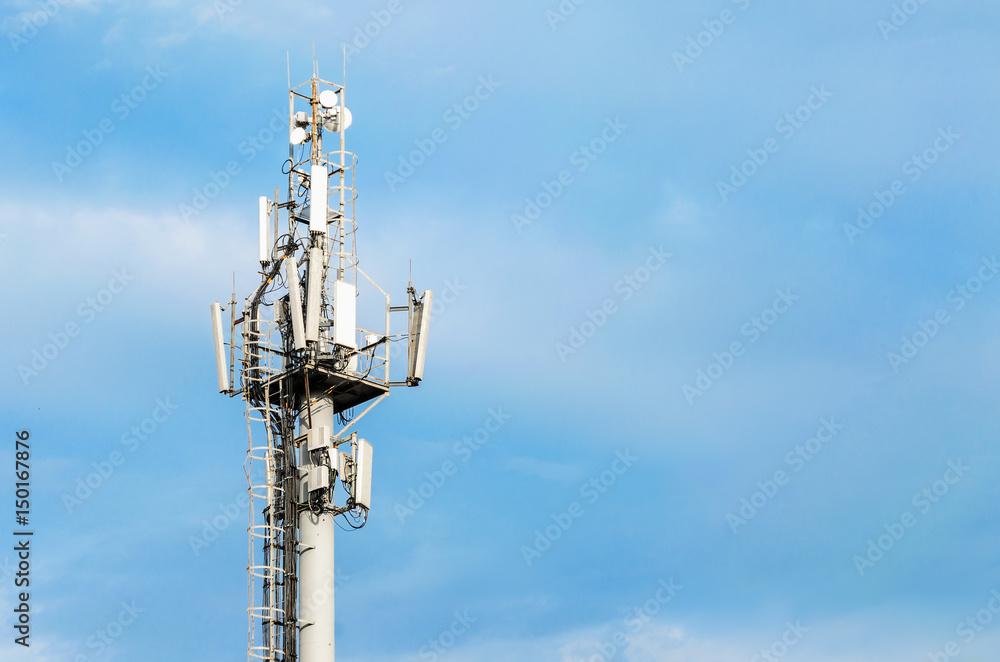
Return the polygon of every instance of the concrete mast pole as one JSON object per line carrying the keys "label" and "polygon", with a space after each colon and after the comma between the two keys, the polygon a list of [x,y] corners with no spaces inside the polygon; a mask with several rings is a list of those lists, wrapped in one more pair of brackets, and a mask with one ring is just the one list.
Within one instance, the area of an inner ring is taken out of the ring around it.
{"label": "concrete mast pole", "polygon": [[[299,618],[300,622],[299,641],[299,662],[335,662],[334,634],[335,618],[333,581],[328,581],[334,570],[334,540],[335,524],[333,512],[328,509],[333,503],[324,503],[324,510],[318,514],[305,507],[299,514]],[[314,430],[325,425],[332,435],[334,429],[335,411],[332,398],[323,396],[301,410],[299,418],[300,434],[306,434],[310,419]],[[299,464],[305,471],[316,466],[309,454],[304,452]]]}

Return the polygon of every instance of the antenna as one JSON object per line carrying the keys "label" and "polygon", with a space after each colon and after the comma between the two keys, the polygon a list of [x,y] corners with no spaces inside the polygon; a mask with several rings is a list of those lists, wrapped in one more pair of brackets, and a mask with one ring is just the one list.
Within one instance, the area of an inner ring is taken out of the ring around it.
{"label": "antenna", "polygon": [[265,263],[270,261],[270,250],[272,242],[269,235],[269,229],[270,203],[266,196],[260,196],[258,205],[259,225],[259,262]]}
{"label": "antenna", "polygon": [[306,345],[302,309],[301,294],[298,269],[294,256],[287,256],[285,260],[286,274],[288,289],[289,315],[291,319],[293,346],[296,350],[305,349]]}
{"label": "antenna", "polygon": [[336,92],[332,90],[325,90],[320,93],[319,98],[320,103],[324,108],[329,109],[336,107],[338,104]]}
{"label": "antenna", "polygon": [[[262,662],[334,662],[334,599],[328,580],[334,566],[334,531],[339,517],[352,529],[363,527],[372,506],[372,443],[360,437],[355,427],[396,386],[417,386],[423,378],[432,293],[426,289],[418,300],[412,284],[412,259],[406,305],[392,306],[390,295],[360,268],[357,250],[355,167],[358,158],[346,149],[346,135],[353,118],[346,105],[346,46],[342,84],[320,79],[313,42],[313,78],[293,88],[290,82],[290,55],[285,51],[289,86],[289,154],[282,171],[288,176],[287,193],[275,189],[274,198],[258,197],[260,283],[244,301],[242,315],[237,321],[234,273],[228,364],[220,302],[210,304],[219,392],[243,398],[251,431],[246,470],[250,505],[248,582],[250,626],[247,660]],[[389,349],[391,319],[406,311],[410,352],[404,381],[394,381]],[[358,308],[362,298],[376,304]]]}
{"label": "antenna", "polygon": [[328,197],[328,172],[325,164],[312,164],[310,168],[310,216],[309,231],[313,233],[327,235]]}
{"label": "antenna", "polygon": [[358,507],[370,508],[371,497],[372,445],[367,441],[362,439],[356,444],[355,472],[356,472],[351,493],[355,503]]}
{"label": "antenna", "polygon": [[410,318],[408,368],[407,383],[412,386],[416,386],[423,378],[427,341],[427,330],[429,326],[433,295],[430,290],[425,290],[420,300],[414,299]]}
{"label": "antenna", "polygon": [[307,300],[306,305],[305,338],[307,342],[315,342],[319,340],[319,332],[324,263],[323,262],[323,250],[316,245],[309,249]]}
{"label": "antenna", "polygon": [[219,393],[226,393],[230,391],[229,378],[229,366],[226,357],[221,315],[222,309],[220,302],[216,302],[211,305],[212,324],[216,363],[218,386]]}

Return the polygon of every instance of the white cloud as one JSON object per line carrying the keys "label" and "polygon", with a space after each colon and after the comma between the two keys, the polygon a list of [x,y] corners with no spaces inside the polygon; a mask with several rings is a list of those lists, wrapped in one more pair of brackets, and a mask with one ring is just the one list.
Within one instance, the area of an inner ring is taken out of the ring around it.
{"label": "white cloud", "polygon": [[61,12],[82,9],[90,11],[97,11],[103,6],[117,0],[60,0],[49,3],[44,3],[27,0],[18,0],[7,4],[17,8],[17,12],[4,18],[1,28],[4,33],[21,33],[25,30],[24,36],[34,36],[34,30],[41,30],[57,19]]}
{"label": "white cloud", "polygon": [[575,464],[545,461],[525,456],[510,458],[507,463],[507,468],[529,476],[536,476],[550,481],[561,482],[570,482],[584,479],[587,473],[582,467]]}
{"label": "white cloud", "polygon": [[[625,629],[621,621],[590,627],[531,637],[495,638],[479,636],[474,629],[446,652],[447,659],[456,662],[471,662],[488,659],[492,662],[521,662],[525,660],[551,660],[561,662],[748,662],[764,648],[776,645],[788,625],[779,617],[773,627],[759,626],[760,615],[744,626],[733,628],[718,627],[712,632],[663,619],[653,621],[637,631]],[[928,614],[910,615],[914,620],[887,617],[887,613],[901,613],[897,605],[887,610],[862,611],[816,623],[808,623],[801,640],[775,659],[806,660],[813,662],[909,662],[916,659],[926,659],[927,653],[943,646],[948,638],[947,633],[936,638],[924,633],[935,628],[917,623],[949,626],[951,621],[940,622],[940,617],[927,618]],[[375,662],[415,662],[422,659],[416,651],[365,657]],[[988,650],[997,640],[986,633],[969,650]],[[626,641],[622,648],[608,643],[613,633],[625,630]]]}
{"label": "white cloud", "polygon": [[[0,226],[7,230],[9,242],[26,245],[38,237],[51,237],[40,251],[9,251],[2,267],[19,282],[31,282],[30,291],[22,288],[10,293],[16,303],[38,307],[39,299],[56,306],[61,300],[70,303],[110,276],[110,270],[129,267],[142,289],[153,289],[159,297],[188,298],[195,292],[205,295],[205,301],[227,295],[234,271],[246,266],[253,270],[255,250],[248,221],[211,215],[204,213],[197,222],[185,223],[175,211],[86,206],[56,203],[48,206],[8,204],[0,206]],[[256,276],[252,271],[246,277]]]}

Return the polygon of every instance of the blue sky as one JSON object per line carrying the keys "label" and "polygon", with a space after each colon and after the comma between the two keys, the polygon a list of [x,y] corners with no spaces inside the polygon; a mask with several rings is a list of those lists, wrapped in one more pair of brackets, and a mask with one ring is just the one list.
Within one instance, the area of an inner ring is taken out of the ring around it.
{"label": "blue sky", "polygon": [[[245,659],[245,424],[240,403],[216,394],[208,305],[256,285],[256,199],[281,185],[286,139],[268,126],[287,106],[286,51],[294,85],[310,77],[313,47],[323,76],[340,80],[342,43],[355,44],[348,64],[349,148],[357,154],[359,250],[365,271],[401,299],[411,257],[415,286],[438,292],[425,382],[388,398],[361,426],[376,450],[373,511],[364,531],[338,535],[338,653],[343,660],[428,661],[435,640],[442,660],[735,662],[759,655],[820,662],[989,659],[1000,649],[999,591],[996,420],[1000,334],[997,123],[1000,7],[988,2],[646,2],[436,2],[294,3],[68,0],[3,3],[0,88],[0,264],[6,285],[2,356],[4,500],[13,504],[14,431],[32,432],[33,634],[28,652],[12,643],[13,581],[0,566],[4,660]],[[400,184],[386,178],[437,130],[446,137]],[[459,468],[410,515],[399,510],[449,460]],[[504,421],[474,453],[456,447],[492,417]],[[105,647],[95,637],[125,613],[129,621]],[[463,118],[453,113],[484,81],[492,83]],[[67,500],[94,471],[97,487],[77,504]],[[469,624],[460,636],[446,636],[458,613]],[[858,208],[882,214],[862,229]]]}

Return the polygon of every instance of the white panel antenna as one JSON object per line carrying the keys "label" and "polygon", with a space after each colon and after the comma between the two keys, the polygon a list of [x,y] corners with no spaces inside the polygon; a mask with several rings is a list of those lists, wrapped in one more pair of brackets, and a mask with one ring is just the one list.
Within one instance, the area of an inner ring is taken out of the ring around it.
{"label": "white panel antenna", "polygon": [[259,200],[259,262],[269,262],[271,249],[270,232],[270,210],[271,204],[267,197],[261,196]]}
{"label": "white panel antenna", "polygon": [[360,506],[366,509],[370,509],[371,499],[372,455],[373,448],[371,443],[363,439],[358,439],[355,462],[355,471],[352,494],[355,506]]}
{"label": "white panel antenna", "polygon": [[219,301],[211,304],[212,323],[215,351],[218,385],[219,393],[225,393],[230,391],[228,360],[226,360],[221,313],[222,309]]}
{"label": "white panel antenna", "polygon": [[313,164],[311,168],[310,183],[310,232],[327,234],[328,199],[328,172],[326,166],[322,164]]}
{"label": "white panel antenna", "polygon": [[422,299],[418,302],[414,303],[412,315],[410,320],[408,366],[408,384],[417,385],[423,378],[424,367],[427,343],[427,335],[432,307],[433,293],[429,290],[425,290]]}
{"label": "white panel antenna", "polygon": [[293,256],[288,256],[285,263],[286,271],[286,276],[289,292],[289,314],[291,318],[293,334],[293,341],[295,349],[304,349],[306,346],[302,313],[301,291],[297,264]]}
{"label": "white panel antenna", "polygon": [[356,289],[354,285],[337,279],[334,283],[333,292],[334,296],[334,334],[333,343],[353,349],[357,349],[356,334]]}
{"label": "white panel antenna", "polygon": [[319,340],[319,334],[320,312],[322,300],[322,292],[324,265],[323,260],[323,249],[319,247],[311,247],[309,251],[308,286],[306,303],[305,340],[315,342]]}

